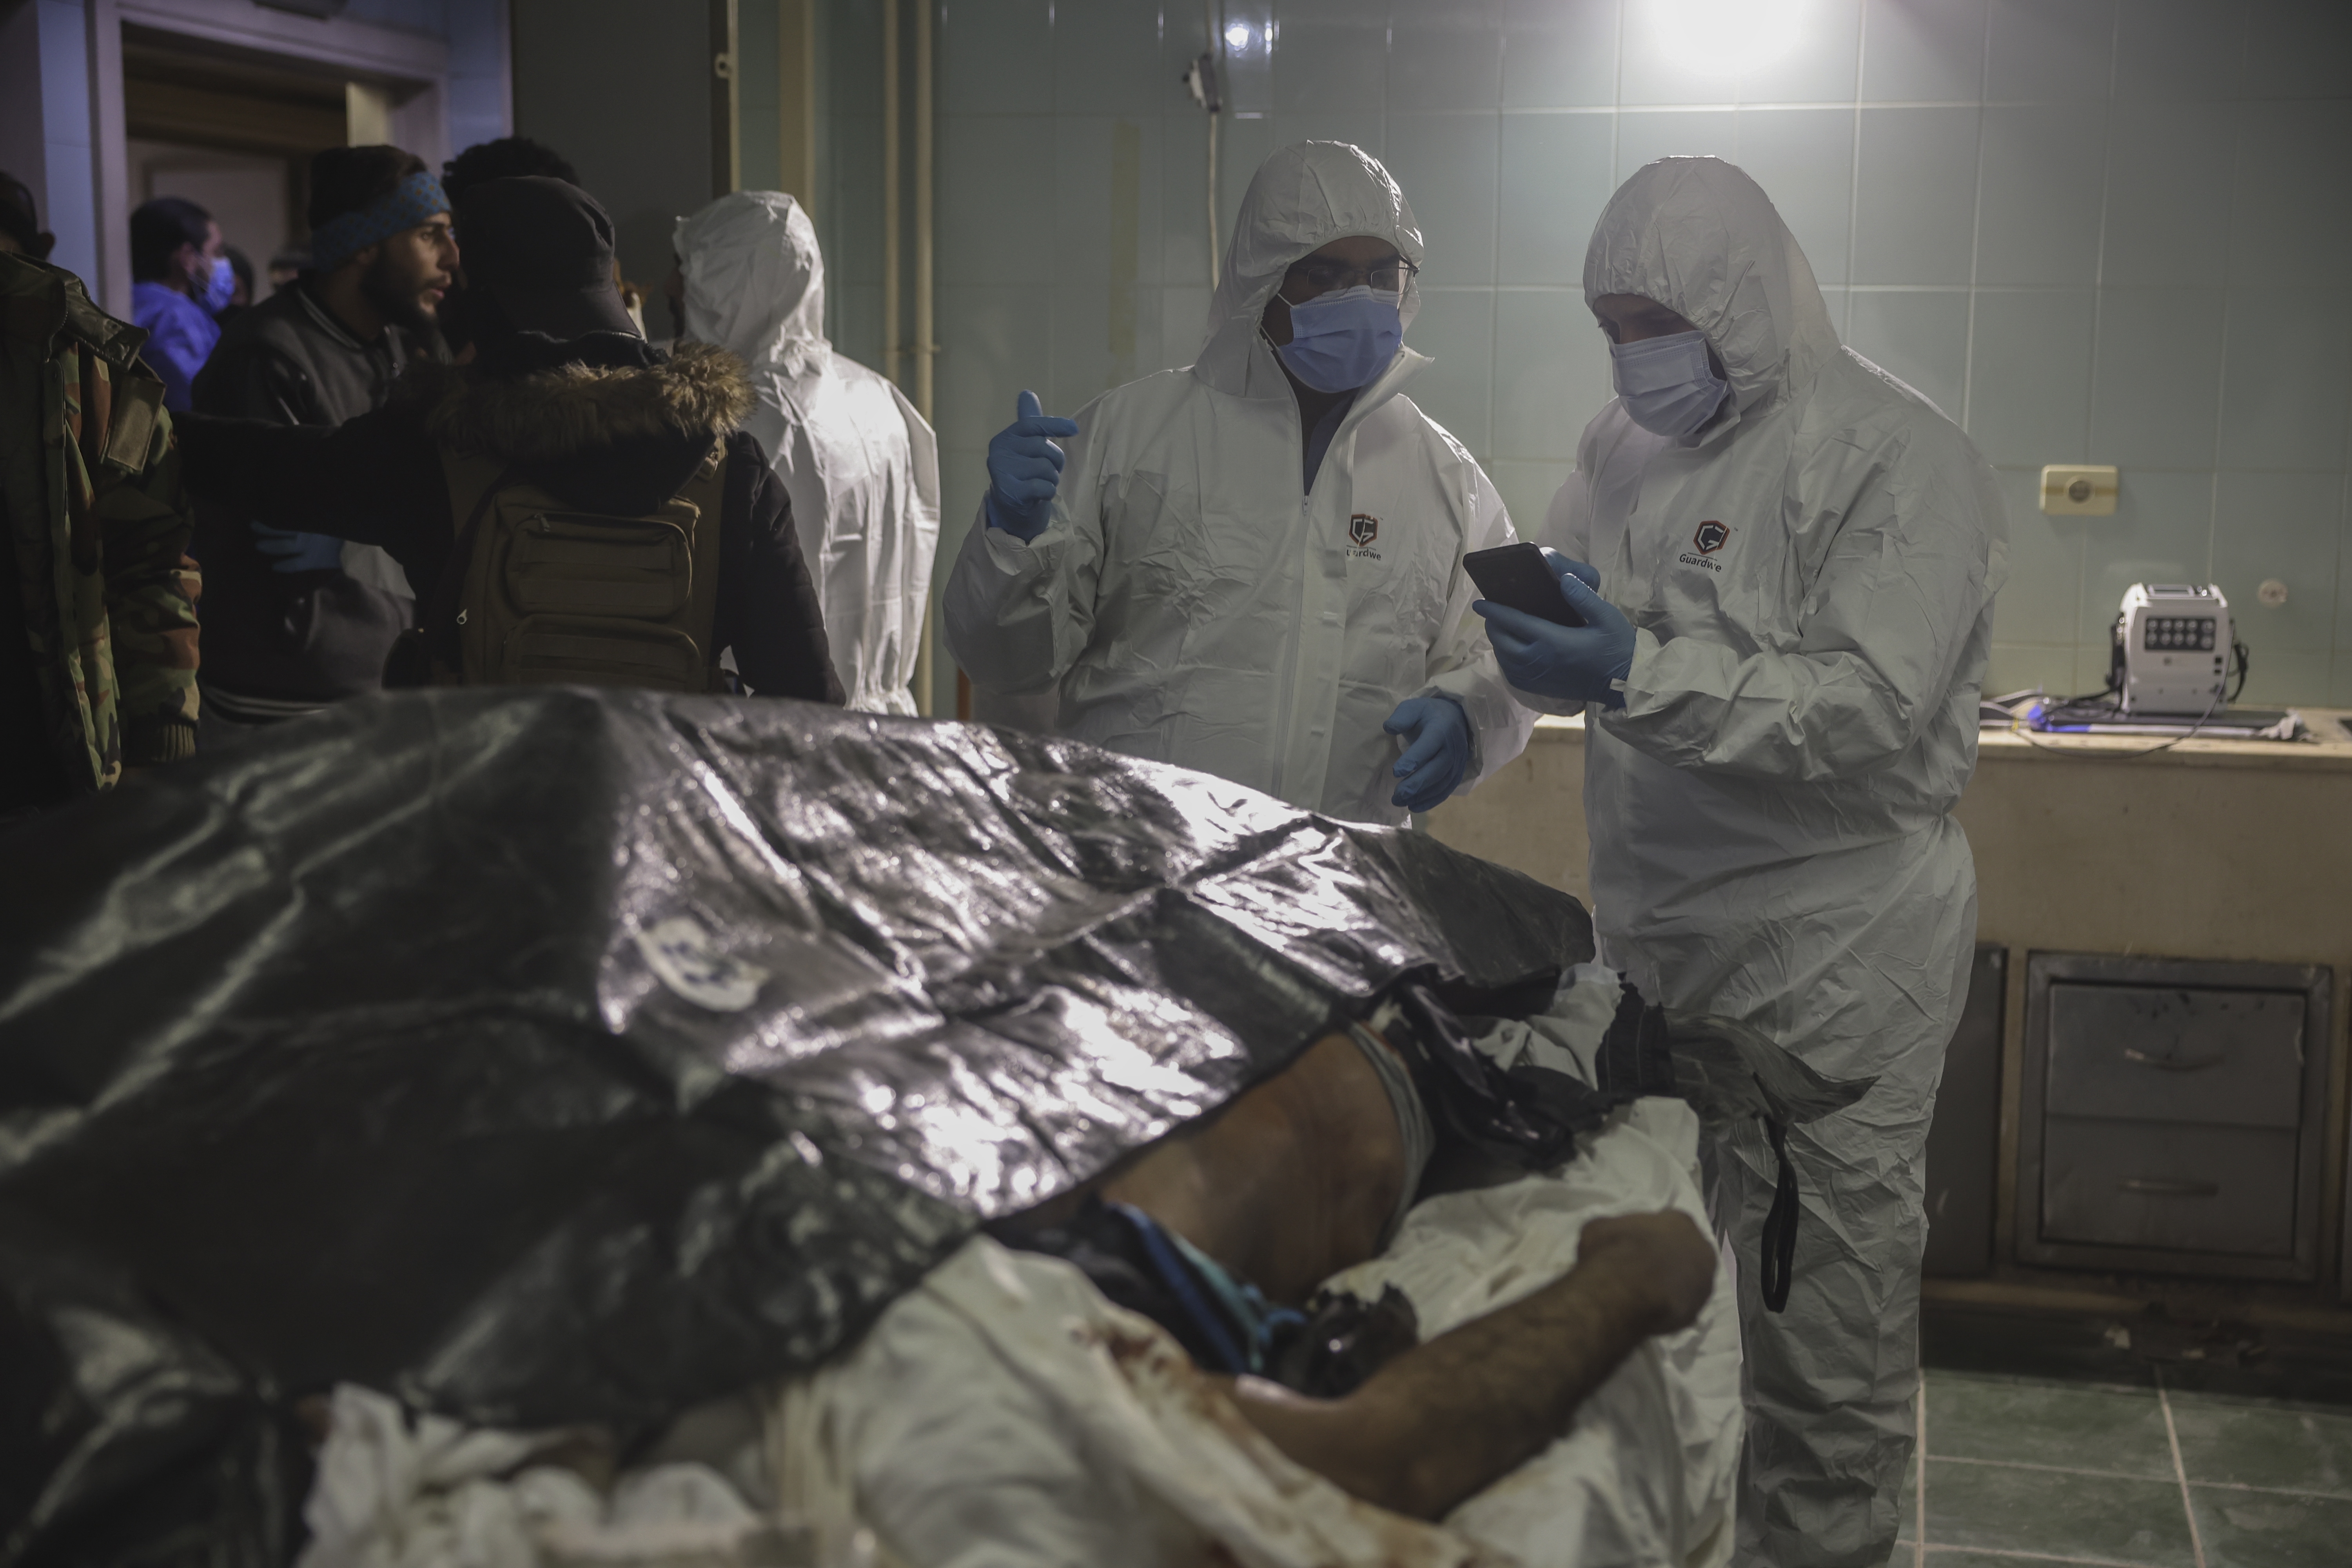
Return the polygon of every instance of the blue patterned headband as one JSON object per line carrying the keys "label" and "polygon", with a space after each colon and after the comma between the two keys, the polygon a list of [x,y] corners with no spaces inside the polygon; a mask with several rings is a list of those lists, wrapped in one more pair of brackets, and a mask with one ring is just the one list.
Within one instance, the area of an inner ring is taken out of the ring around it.
{"label": "blue patterned headband", "polygon": [[396,188],[365,208],[340,215],[315,228],[310,239],[311,264],[320,273],[331,272],[357,253],[393,236],[450,212],[450,204],[437,178],[428,171],[419,171],[407,176]]}

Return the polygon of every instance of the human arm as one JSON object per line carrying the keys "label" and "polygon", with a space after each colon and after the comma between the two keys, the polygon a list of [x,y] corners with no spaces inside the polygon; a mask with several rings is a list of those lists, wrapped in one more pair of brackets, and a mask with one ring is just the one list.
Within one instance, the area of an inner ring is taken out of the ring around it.
{"label": "human arm", "polygon": [[[269,528],[307,532],[382,546],[404,566],[437,573],[448,543],[445,537],[435,550],[433,521],[446,527],[447,490],[436,449],[413,412],[395,406],[373,411],[331,429],[190,415],[176,420],[184,483],[191,496],[243,514]],[[421,572],[411,572],[422,593]]]}
{"label": "human arm", "polygon": [[[1452,698],[1467,720],[1472,743],[1459,791],[1466,791],[1521,753],[1533,729],[1534,715],[1514,700],[1486,637],[1482,622],[1469,608],[1478,594],[1458,555],[1452,569],[1441,632],[1433,644],[1427,666],[1427,684],[1421,694]],[[1465,458],[1471,488],[1465,508],[1471,521],[1460,554],[1515,542],[1517,535],[1498,493],[1483,471]]]}
{"label": "human arm", "polygon": [[1026,541],[990,522],[990,503],[985,498],[960,551],[944,593],[943,618],[950,651],[976,683],[1008,695],[1041,691],[1053,687],[1076,661],[1093,636],[1095,593],[1102,558],[1100,447],[1096,427],[1104,405],[1099,399],[1072,421],[1077,433],[1060,441],[1065,458],[1043,530]]}
{"label": "human arm", "polygon": [[[194,380],[193,408],[205,416],[261,420],[278,425],[331,426],[339,422],[323,415],[310,374],[265,334],[243,333],[225,338]],[[287,574],[341,569],[342,541],[328,532],[272,527],[249,519],[246,521],[257,551],[277,573]]]}
{"label": "human arm", "polygon": [[1807,783],[1867,774],[1905,755],[1942,706],[1954,669],[2000,581],[2002,502],[1974,451],[1963,448],[1937,457],[1911,451],[1869,475],[1848,503],[1796,609],[1800,633],[1794,647],[1745,649],[1711,637],[1680,637],[1663,641],[1648,627],[1638,628],[1623,685],[1624,708],[1601,720],[1612,735],[1666,765]]}
{"label": "human arm", "polygon": [[[721,648],[733,647],[740,674],[756,694],[843,705],[846,697],[833,663],[818,595],[807,568],[786,491],[753,437],[740,432],[729,437],[715,637]],[[734,519],[745,520],[740,527],[726,526]]]}
{"label": "human arm", "polygon": [[114,473],[103,460],[98,467],[94,507],[103,553],[107,625],[117,684],[123,765],[135,767],[184,759],[194,754],[199,700],[196,684],[199,653],[197,607],[202,581],[195,563],[185,554],[192,527],[184,505],[171,416],[158,412],[146,465],[134,474]]}
{"label": "human arm", "polygon": [[177,415],[192,408],[193,384],[217,340],[217,329],[192,304],[168,305],[163,310],[148,311],[147,338],[140,351],[141,359],[164,385],[163,406]]}
{"label": "human arm", "polygon": [[1528,1461],[1568,1430],[1579,1407],[1645,1340],[1694,1323],[1713,1289],[1717,1259],[1714,1247],[1685,1214],[1669,1211],[1592,1220],[1581,1231],[1577,1263],[1567,1274],[1508,1306],[1464,1324],[1389,1362],[1352,1394],[1337,1400],[1316,1400],[1255,1378],[1238,1379],[1231,1394],[1246,1418],[1289,1457],[1362,1500],[1416,1518],[1437,1519]]}

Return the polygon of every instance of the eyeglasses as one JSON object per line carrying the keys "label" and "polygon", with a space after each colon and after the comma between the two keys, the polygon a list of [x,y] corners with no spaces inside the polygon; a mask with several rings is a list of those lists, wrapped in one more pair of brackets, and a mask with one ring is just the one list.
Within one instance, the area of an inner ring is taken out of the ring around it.
{"label": "eyeglasses", "polygon": [[1295,264],[1286,271],[1286,284],[1304,285],[1309,298],[1360,284],[1369,286],[1374,292],[1400,295],[1419,268],[1402,257],[1392,257],[1366,267],[1350,267],[1338,262],[1308,260]]}

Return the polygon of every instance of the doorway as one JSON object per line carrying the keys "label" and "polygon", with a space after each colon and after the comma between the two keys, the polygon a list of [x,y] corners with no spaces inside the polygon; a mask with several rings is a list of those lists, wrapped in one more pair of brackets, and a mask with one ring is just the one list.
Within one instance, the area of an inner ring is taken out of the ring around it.
{"label": "doorway", "polygon": [[184,41],[152,28],[126,25],[122,40],[128,198],[132,205],[163,195],[185,197],[212,213],[228,246],[247,261],[256,302],[270,293],[270,274],[299,265],[306,253],[309,163],[316,152],[354,141],[347,83],[337,75],[257,60],[218,49],[190,49]]}
{"label": "doorway", "polygon": [[312,155],[330,146],[394,142],[437,167],[448,153],[445,104],[449,50],[442,41],[341,19],[320,19],[262,9],[245,0],[90,0],[102,282],[108,309],[130,314],[128,219],[131,209],[156,195],[181,195],[208,209],[251,265],[255,300],[268,297],[271,260],[289,272],[307,247],[308,170]]}

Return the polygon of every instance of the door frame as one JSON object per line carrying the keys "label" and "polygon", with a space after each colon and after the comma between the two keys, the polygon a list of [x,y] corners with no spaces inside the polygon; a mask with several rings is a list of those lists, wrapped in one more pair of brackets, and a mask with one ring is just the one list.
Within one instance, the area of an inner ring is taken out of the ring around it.
{"label": "door frame", "polygon": [[126,23],[339,70],[394,88],[398,97],[391,116],[394,141],[437,170],[448,154],[449,47],[441,40],[339,17],[323,19],[262,7],[252,0],[88,0],[100,277],[96,291],[106,310],[126,320],[132,314],[129,217],[131,207],[122,60],[122,27]]}

